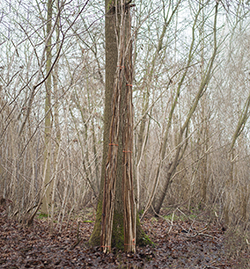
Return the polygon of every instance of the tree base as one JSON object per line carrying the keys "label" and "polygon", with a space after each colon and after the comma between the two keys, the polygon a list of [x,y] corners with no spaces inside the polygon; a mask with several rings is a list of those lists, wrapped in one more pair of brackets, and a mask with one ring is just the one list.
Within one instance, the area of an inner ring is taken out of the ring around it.
{"label": "tree base", "polygon": [[[123,213],[122,215],[119,213],[115,211],[114,214],[114,222],[112,238],[112,246],[110,247],[114,247],[118,250],[124,251],[124,241],[123,220]],[[96,219],[93,231],[89,240],[89,245],[93,247],[101,246],[101,224],[102,206],[102,202],[99,202],[97,207],[96,218]],[[137,214],[136,227],[136,245],[141,246],[145,246],[149,245],[154,246],[154,244],[152,241],[146,234],[143,230],[140,223],[139,217]]]}

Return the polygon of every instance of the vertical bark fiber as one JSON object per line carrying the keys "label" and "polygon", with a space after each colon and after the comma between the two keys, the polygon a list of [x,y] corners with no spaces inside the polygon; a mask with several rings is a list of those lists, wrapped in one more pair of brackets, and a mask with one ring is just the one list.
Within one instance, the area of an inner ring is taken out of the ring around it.
{"label": "vertical bark fiber", "polygon": [[[141,228],[139,221],[134,220],[131,228],[124,219],[124,202],[128,203],[130,209],[134,203],[131,195],[132,185],[132,168],[131,153],[127,153],[132,150],[133,143],[131,141],[127,143],[125,149],[123,141],[124,138],[131,138],[132,134],[132,122],[127,120],[127,116],[131,117],[132,105],[132,76],[126,75],[129,86],[126,94],[126,84],[124,76],[124,70],[130,70],[130,68],[124,68],[125,64],[125,48],[124,44],[125,33],[121,28],[126,26],[122,21],[122,12],[116,13],[116,9],[110,7],[110,0],[106,0],[105,34],[106,38],[105,95],[104,126],[104,136],[103,155],[101,179],[101,190],[99,196],[94,229],[89,242],[93,246],[102,246],[104,252],[109,252],[112,246],[124,251],[124,242],[127,251],[135,251],[135,239],[141,244],[149,244],[150,242]],[[116,30],[124,34],[123,36],[119,35],[119,48],[117,48]],[[129,132],[123,137],[124,125]],[[127,196],[124,196],[124,184],[126,184]],[[127,108],[124,105],[125,101],[131,100]],[[129,235],[125,244],[124,240],[124,234]],[[135,238],[136,229],[141,237]],[[125,160],[127,167],[122,164]],[[127,234],[127,229],[132,232]],[[135,216],[136,211],[131,214]],[[127,173],[124,179],[124,172]],[[127,114],[128,107],[130,112]],[[119,21],[117,24],[117,17]],[[124,228],[125,223],[126,231]],[[114,89],[114,95],[112,95]]]}
{"label": "vertical bark fiber", "polygon": [[124,120],[123,139],[123,182],[124,214],[124,247],[125,251],[130,252],[136,252],[136,206],[134,198],[133,181],[132,153],[133,147],[133,115],[132,92],[133,71],[132,56],[132,50],[131,31],[130,33],[131,26],[129,10],[127,10],[126,31],[126,46],[128,50],[127,54],[125,56],[125,77],[126,81],[125,92]]}

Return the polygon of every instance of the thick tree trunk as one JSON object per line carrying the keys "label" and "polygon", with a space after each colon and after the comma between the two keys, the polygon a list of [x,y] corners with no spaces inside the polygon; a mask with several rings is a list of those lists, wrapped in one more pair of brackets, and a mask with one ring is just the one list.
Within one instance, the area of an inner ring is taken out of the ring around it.
{"label": "thick tree trunk", "polygon": [[[95,225],[89,243],[93,246],[101,246],[101,242],[109,242],[104,240],[103,239],[102,223],[106,221],[103,216],[107,214],[103,212],[103,207],[107,201],[103,197],[104,182],[105,178],[107,159],[107,153],[111,151],[110,146],[114,146],[117,147],[116,168],[116,182],[114,206],[113,212],[111,215],[113,219],[112,224],[112,236],[110,245],[122,250],[124,250],[124,226],[124,205],[123,174],[124,167],[123,166],[123,156],[124,152],[122,137],[124,125],[124,116],[125,90],[120,91],[119,120],[118,127],[119,125],[119,135],[117,140],[117,144],[113,145],[109,140],[111,134],[110,129],[113,112],[112,109],[112,97],[115,81],[115,74],[117,74],[118,51],[115,28],[116,26],[116,17],[115,8],[110,10],[111,6],[110,1],[106,0],[106,14],[105,25],[106,47],[106,51],[105,98],[104,123],[104,136],[102,168],[101,179],[101,190],[99,196],[97,208]],[[146,236],[141,227],[138,218],[136,224],[136,230],[137,236],[136,240],[138,244],[149,244],[150,240]],[[111,246],[102,246],[105,251]],[[125,79],[122,87],[126,88]]]}

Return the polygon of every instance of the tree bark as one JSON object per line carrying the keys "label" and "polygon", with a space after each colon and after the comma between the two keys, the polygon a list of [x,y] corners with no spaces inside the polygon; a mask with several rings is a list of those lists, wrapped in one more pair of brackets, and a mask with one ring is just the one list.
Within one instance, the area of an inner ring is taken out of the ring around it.
{"label": "tree bark", "polygon": [[[90,245],[95,246],[101,246],[101,242],[110,242],[101,236],[103,235],[102,227],[103,222],[105,222],[106,212],[103,212],[103,208],[105,207],[106,199],[103,199],[104,187],[108,187],[104,185],[105,179],[105,175],[107,167],[107,157],[112,151],[117,154],[116,163],[115,195],[110,199],[114,199],[114,206],[112,216],[112,235],[110,245],[102,246],[105,251],[110,251],[111,246],[115,246],[117,249],[124,250],[124,226],[124,197],[123,182],[124,168],[123,163],[124,153],[123,142],[124,114],[125,88],[126,86],[124,78],[123,88],[120,92],[119,120],[118,124],[119,128],[119,133],[117,141],[109,141],[112,134],[110,131],[111,121],[113,125],[114,123],[112,118],[113,114],[112,101],[113,100],[112,95],[115,83],[115,75],[120,74],[120,67],[122,71],[123,66],[120,66],[122,62],[118,64],[118,54],[116,30],[116,21],[117,15],[115,12],[115,8],[111,8],[111,1],[107,0],[105,2],[106,11],[105,24],[106,50],[105,97],[104,122],[103,153],[101,180],[101,190],[99,194],[96,216],[95,226],[89,241]],[[141,228],[138,217],[136,223],[136,232],[137,236],[136,240],[139,245],[151,243]],[[126,149],[127,151],[132,149]]]}
{"label": "tree bark", "polygon": [[51,167],[50,163],[51,157],[51,110],[50,112],[51,106],[51,91],[52,85],[51,74],[49,74],[51,67],[51,61],[52,57],[51,48],[51,36],[50,34],[52,26],[52,7],[53,3],[52,0],[48,0],[47,7],[47,27],[46,32],[49,37],[48,43],[46,49],[46,73],[49,75],[45,83],[46,92],[45,103],[45,141],[44,164],[44,179],[42,195],[44,194],[42,201],[41,209],[41,213],[47,214],[48,216],[49,212],[48,208],[51,201],[51,192],[52,190],[50,182],[51,174]]}

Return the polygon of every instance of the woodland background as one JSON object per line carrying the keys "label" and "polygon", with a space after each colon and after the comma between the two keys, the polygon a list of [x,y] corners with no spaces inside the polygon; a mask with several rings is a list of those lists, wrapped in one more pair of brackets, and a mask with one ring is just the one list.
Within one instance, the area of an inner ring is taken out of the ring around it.
{"label": "woodland background", "polygon": [[[209,209],[210,215],[228,225],[239,226],[249,230],[249,198],[250,150],[249,146],[250,66],[249,1],[213,1],[163,0],[145,1],[135,0],[135,7],[131,8],[134,57],[133,101],[134,105],[134,175],[138,210],[142,214],[153,205],[157,215],[163,209],[172,214],[178,207],[190,213]],[[30,221],[38,213],[38,209],[49,188],[52,192],[50,206],[42,209],[59,228],[63,221],[87,208],[92,208],[94,213],[100,186],[103,133],[105,47],[104,42],[104,1],[60,0],[53,2],[52,14],[48,14],[47,1],[24,0],[20,1],[2,0],[0,12],[0,198],[7,203],[8,215],[24,222]],[[215,22],[215,2],[219,3]]]}

